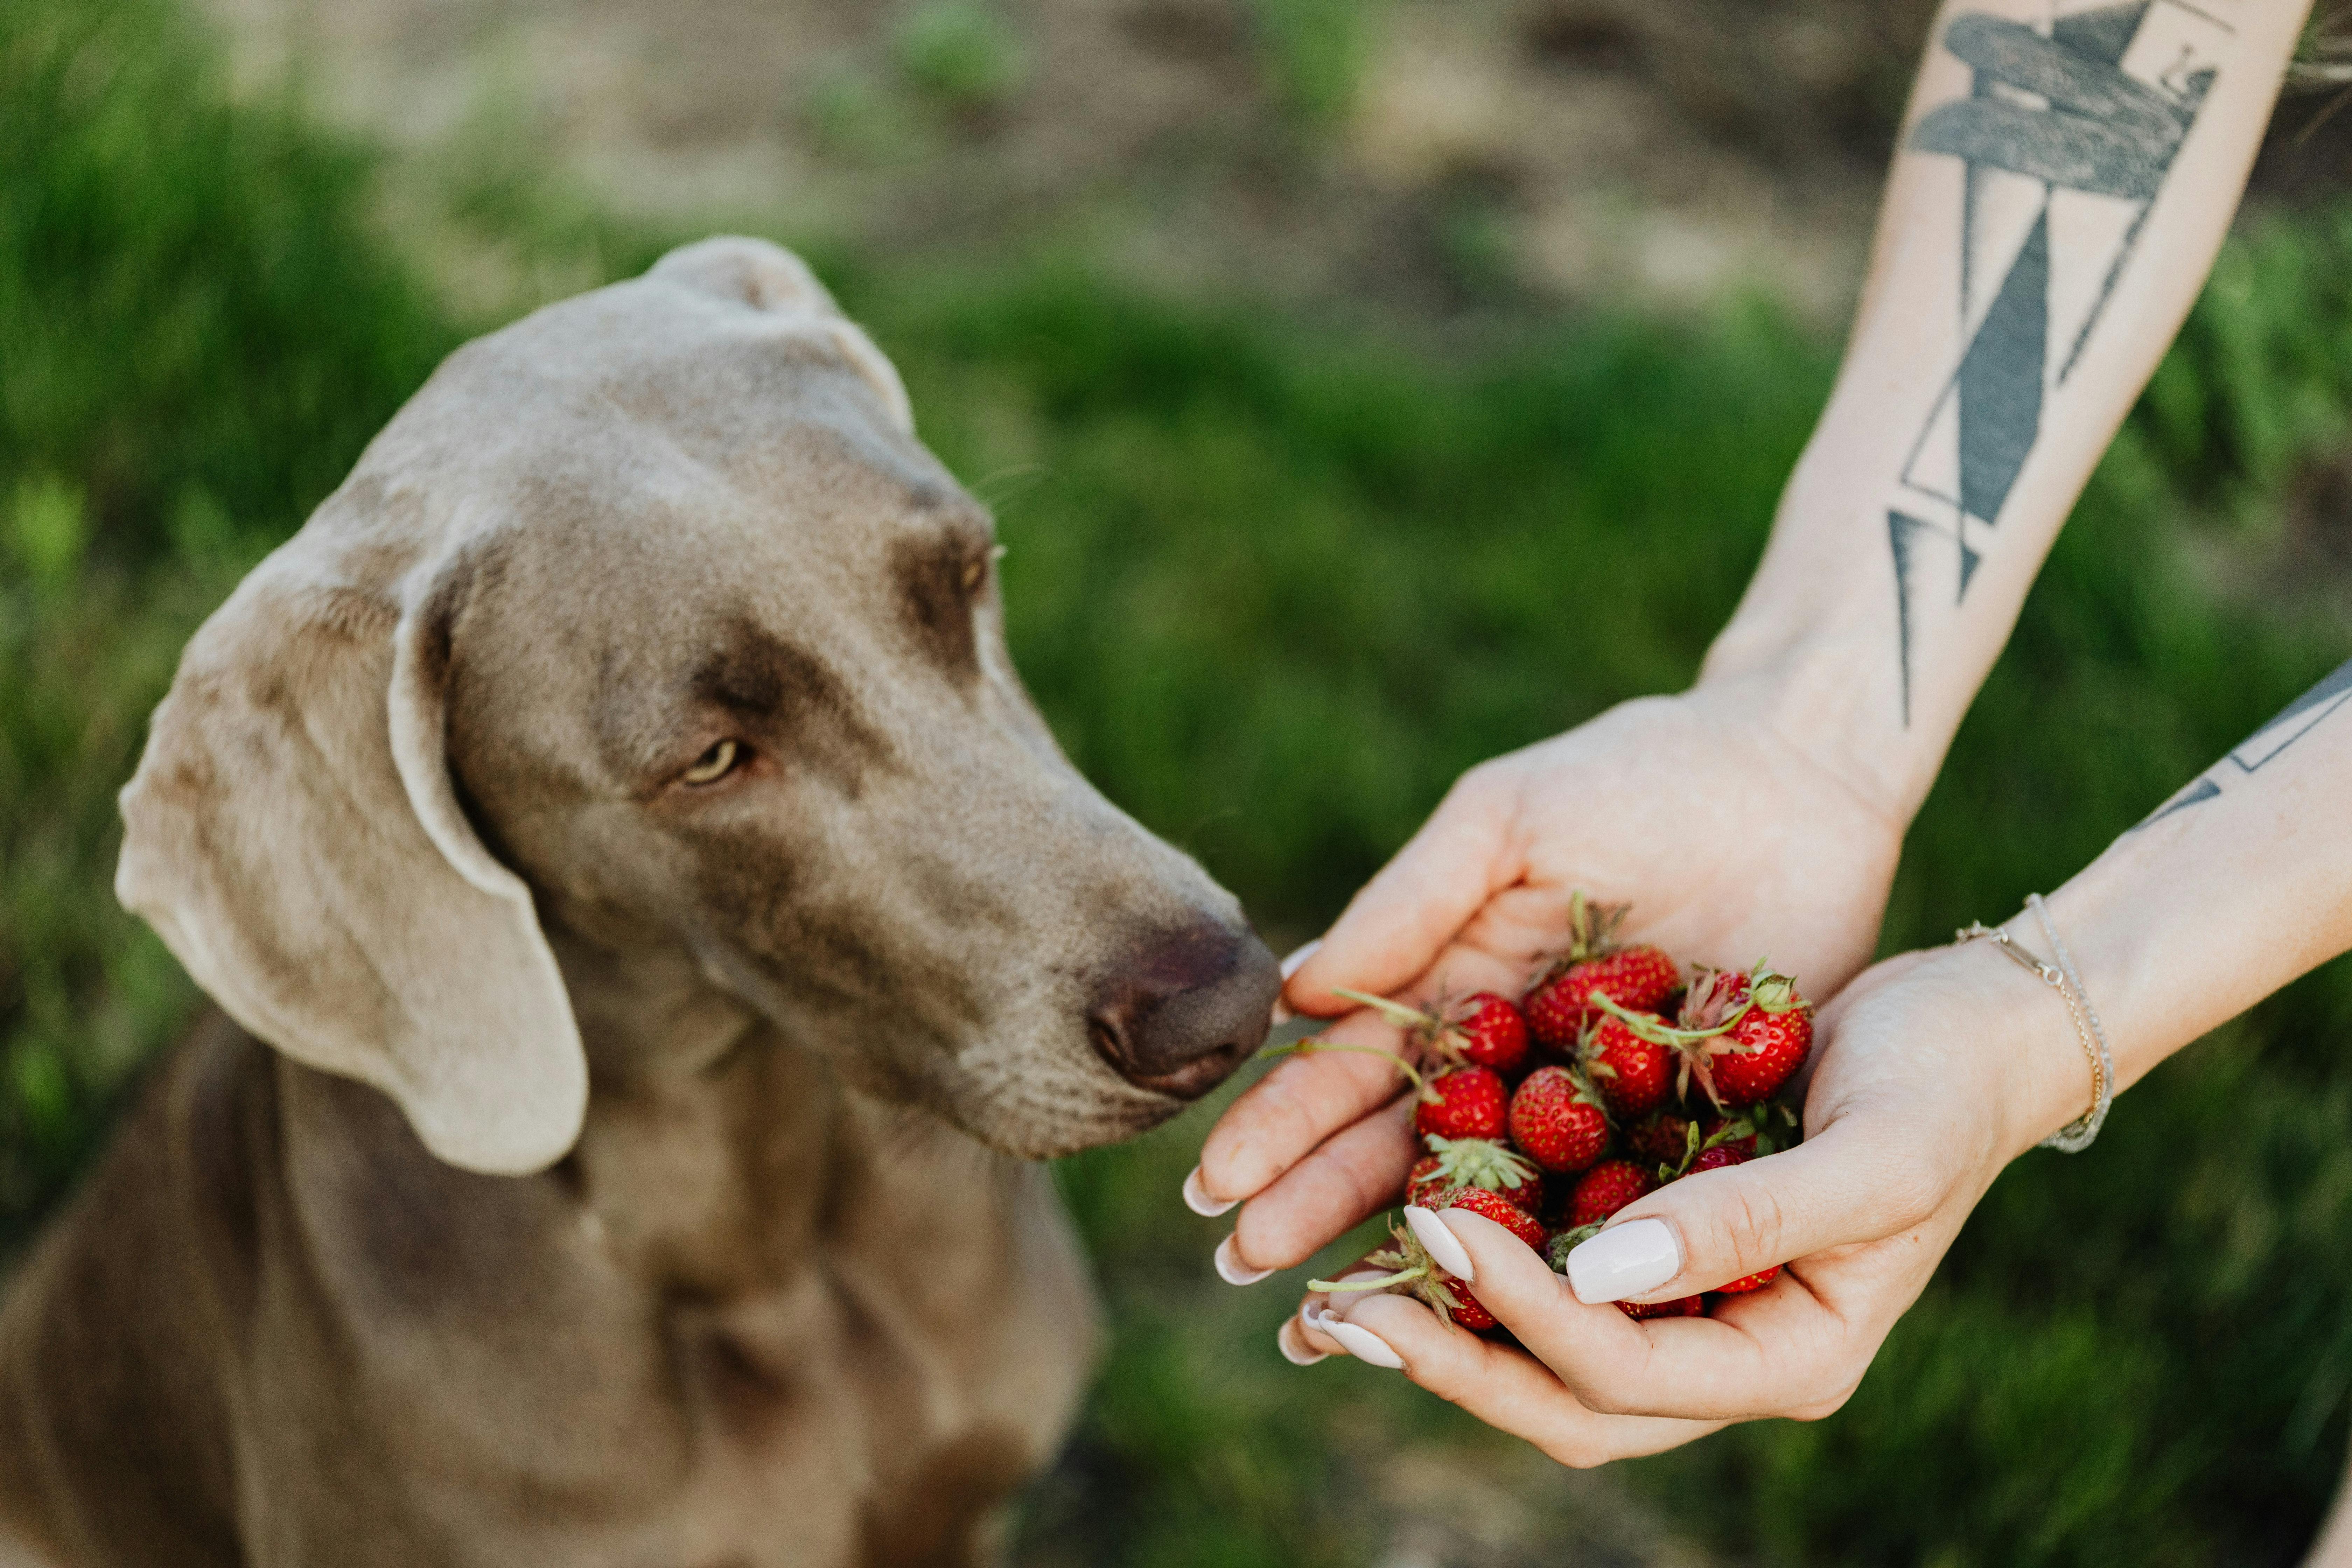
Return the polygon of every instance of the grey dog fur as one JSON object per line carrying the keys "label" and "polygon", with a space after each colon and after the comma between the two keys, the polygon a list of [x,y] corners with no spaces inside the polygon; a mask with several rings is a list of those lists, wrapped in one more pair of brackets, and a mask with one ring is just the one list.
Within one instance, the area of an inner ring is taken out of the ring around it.
{"label": "grey dog fur", "polygon": [[[763,242],[720,238],[673,252],[646,276],[550,307],[452,355],[296,537],[260,565],[193,639],[130,786],[119,887],[222,1007],[164,1064],[0,1305],[0,1564],[60,1568],[417,1568],[417,1564],[704,1568],[985,1561],[1004,1500],[1058,1447],[1087,1380],[1097,1331],[1081,1258],[1037,1158],[1131,1135],[1181,1104],[1112,1071],[1085,1027],[1106,976],[1167,933],[1227,931],[1266,1003],[1276,982],[1234,901],[1192,862],[1108,805],[1066,763],[1022,689],[1002,643],[989,519],[919,443],[896,372],[793,257]],[[752,761],[709,792],[680,787],[677,773],[723,736],[747,737]]]}

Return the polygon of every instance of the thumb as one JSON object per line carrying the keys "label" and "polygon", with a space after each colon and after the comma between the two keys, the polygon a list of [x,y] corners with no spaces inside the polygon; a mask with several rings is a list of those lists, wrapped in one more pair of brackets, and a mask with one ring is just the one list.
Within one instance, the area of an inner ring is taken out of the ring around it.
{"label": "thumb", "polygon": [[1926,1190],[1911,1161],[1890,1145],[1841,1121],[1794,1149],[1676,1181],[1620,1211],[1601,1232],[1573,1249],[1566,1259],[1569,1283],[1580,1300],[1591,1304],[1618,1300],[1671,1300],[1693,1295],[1835,1247],[1875,1241],[1927,1221],[1937,1205],[1915,1195]]}
{"label": "thumb", "polygon": [[1345,1012],[1355,1005],[1333,994],[1340,986],[1388,996],[1427,971],[1442,951],[1496,892],[1517,882],[1524,868],[1510,849],[1510,791],[1475,770],[1457,783],[1420,830],[1354,898],[1315,952],[1289,980],[1283,999],[1296,1011],[1323,1017]]}

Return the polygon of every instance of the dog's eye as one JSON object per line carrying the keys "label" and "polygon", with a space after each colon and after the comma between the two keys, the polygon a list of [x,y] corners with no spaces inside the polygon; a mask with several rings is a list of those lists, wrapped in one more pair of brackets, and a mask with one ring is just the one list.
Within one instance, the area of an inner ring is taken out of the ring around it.
{"label": "dog's eye", "polygon": [[682,782],[690,786],[701,786],[715,783],[734,770],[738,763],[741,749],[736,741],[727,740],[715,743],[681,774]]}
{"label": "dog's eye", "polygon": [[961,590],[968,595],[976,595],[985,579],[988,564],[985,559],[975,557],[967,562],[962,570],[961,579]]}

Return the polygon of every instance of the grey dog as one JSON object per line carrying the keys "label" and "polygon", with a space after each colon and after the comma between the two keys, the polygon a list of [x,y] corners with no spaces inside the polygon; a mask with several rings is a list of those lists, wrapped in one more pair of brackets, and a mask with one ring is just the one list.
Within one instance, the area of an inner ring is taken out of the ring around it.
{"label": "grey dog", "polygon": [[18,1273],[0,1318],[0,1563],[60,1568],[535,1568],[966,1563],[989,1557],[1007,1497],[1057,1448],[1085,1385],[1097,1330],[1085,1271],[1038,1158],[1135,1134],[1219,1082],[1263,1040],[1277,975],[1229,894],[1092,790],[1063,757],[1014,675],[1002,641],[992,521],[918,442],[898,374],[795,258],[764,242],[719,238],[671,253],[646,276],[552,306],[451,356],[295,538],[257,567],[191,642],[129,787],[118,888],[223,1009],[160,1068],[104,1159]]}

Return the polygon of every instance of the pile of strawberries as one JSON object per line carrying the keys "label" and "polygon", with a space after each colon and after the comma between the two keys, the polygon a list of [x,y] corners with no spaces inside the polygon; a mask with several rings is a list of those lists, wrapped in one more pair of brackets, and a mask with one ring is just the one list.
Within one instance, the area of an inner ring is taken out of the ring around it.
{"label": "pile of strawberries", "polygon": [[[1618,1211],[1666,1182],[1748,1160],[1796,1141],[1798,1117],[1773,1099],[1808,1058],[1812,1037],[1811,1008],[1789,979],[1761,963],[1745,973],[1695,967],[1687,976],[1660,948],[1614,942],[1625,908],[1592,905],[1580,894],[1571,899],[1570,948],[1540,969],[1519,1002],[1481,992],[1428,1012],[1349,992],[1405,1028],[1418,1066],[1405,1065],[1419,1088],[1414,1121],[1426,1152],[1408,1176],[1407,1202],[1433,1209],[1464,1207],[1505,1226],[1564,1272],[1567,1254]],[[1396,1273],[1368,1287],[1411,1289],[1445,1321],[1476,1331],[1496,1323],[1465,1287],[1433,1261],[1406,1227],[1394,1226],[1396,1246],[1372,1258]],[[1654,1305],[1619,1304],[1633,1318],[1705,1315],[1708,1300],[1696,1297]],[[1723,1286],[1717,1295],[1759,1289],[1779,1275],[1777,1267]]]}

